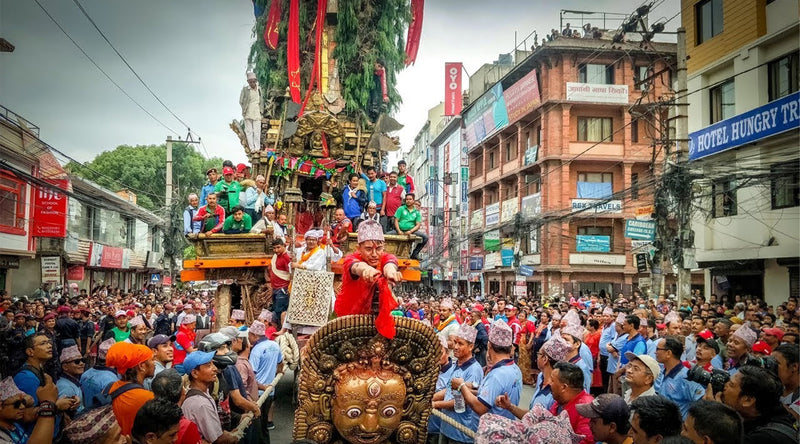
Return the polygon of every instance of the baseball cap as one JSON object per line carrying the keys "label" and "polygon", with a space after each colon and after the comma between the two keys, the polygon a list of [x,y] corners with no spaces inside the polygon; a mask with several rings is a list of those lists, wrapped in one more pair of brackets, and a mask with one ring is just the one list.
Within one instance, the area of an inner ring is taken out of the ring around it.
{"label": "baseball cap", "polygon": [[765,342],[760,340],[758,340],[753,344],[752,348],[752,352],[756,353],[760,353],[765,355],[767,356],[771,355],[772,351],[771,347]]}
{"label": "baseball cap", "polygon": [[211,168],[207,170],[206,175],[207,175],[212,172],[217,173],[217,169],[215,168]]}
{"label": "baseball cap", "polygon": [[637,355],[632,352],[625,352],[625,356],[629,361],[634,360],[638,360],[647,366],[651,372],[655,381],[659,377],[660,373],[660,368],[656,360],[650,356],[645,354]]}
{"label": "baseball cap", "polygon": [[128,313],[124,310],[119,310],[115,312],[114,318],[117,318],[123,316],[128,316]]}
{"label": "baseball cap", "polygon": [[784,335],[784,331],[778,328],[771,327],[769,328],[764,328],[763,327],[762,332],[767,335],[774,336],[780,341],[781,341]]}
{"label": "baseball cap", "polygon": [[148,347],[155,348],[159,345],[167,343],[175,340],[176,336],[175,335],[169,336],[163,334],[159,334],[152,337],[147,343]]}
{"label": "baseball cap", "polygon": [[249,166],[243,163],[240,163],[236,165],[237,172],[241,173],[245,171],[246,169],[250,168]]}
{"label": "baseball cap", "polygon": [[581,416],[589,418],[601,418],[608,421],[615,421],[618,419],[625,419],[629,418],[630,412],[629,408],[625,401],[621,396],[614,394],[600,394],[590,403],[576,405],[576,410]]}
{"label": "baseball cap", "polygon": [[234,172],[233,168],[229,167],[224,167],[223,170],[223,175],[232,174],[234,174]]}
{"label": "baseball cap", "polygon": [[188,374],[194,369],[211,361],[215,355],[214,351],[205,352],[201,351],[195,351],[188,354],[182,364],[184,374]]}
{"label": "baseball cap", "polygon": [[715,339],[713,333],[707,329],[696,334],[696,339],[697,343],[704,343],[710,347],[715,350],[716,353],[719,353],[719,345]]}

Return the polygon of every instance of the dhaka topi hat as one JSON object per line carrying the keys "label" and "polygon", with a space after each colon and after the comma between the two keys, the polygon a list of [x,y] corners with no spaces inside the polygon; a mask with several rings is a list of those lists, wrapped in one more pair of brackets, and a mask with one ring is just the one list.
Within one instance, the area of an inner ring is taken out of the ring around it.
{"label": "dhaka topi hat", "polygon": [[581,325],[569,324],[566,326],[561,328],[561,334],[569,334],[577,340],[582,341],[584,333],[584,329]]}
{"label": "dhaka topi hat", "polygon": [[740,339],[747,344],[748,348],[752,348],[757,339],[757,334],[751,327],[749,322],[744,324],[733,333],[731,337],[736,337]]}
{"label": "dhaka topi hat", "polygon": [[375,241],[384,242],[385,240],[383,230],[381,226],[377,221],[371,220],[367,220],[360,223],[357,228],[358,244],[367,241]]}
{"label": "dhaka topi hat", "polygon": [[145,325],[145,320],[140,316],[135,316],[130,319],[129,324],[132,327],[136,327],[140,325]]}
{"label": "dhaka topi hat", "polygon": [[541,350],[551,359],[555,361],[565,361],[569,352],[572,350],[570,346],[560,335],[555,335],[543,344]]}
{"label": "dhaka topi hat", "polygon": [[196,315],[192,314],[187,314],[182,318],[181,322],[181,325],[186,325],[191,324],[196,322]]}
{"label": "dhaka topi hat", "polygon": [[674,311],[670,311],[664,318],[664,324],[669,325],[671,322],[676,321],[681,321],[681,317],[678,313]]}
{"label": "dhaka topi hat", "polygon": [[452,300],[449,298],[445,298],[440,302],[439,307],[441,309],[448,309],[453,310],[454,306]]}
{"label": "dhaka topi hat", "polygon": [[101,342],[98,348],[98,359],[106,359],[107,353],[111,346],[115,344],[116,342],[114,338],[110,338],[106,340],[102,342]]}
{"label": "dhaka topi hat", "polygon": [[612,308],[607,306],[603,309],[602,314],[603,315],[609,316],[613,316],[613,312]]}
{"label": "dhaka topi hat", "polygon": [[447,338],[446,338],[443,336],[441,336],[437,335],[438,338],[444,350],[448,350],[449,346],[448,348]]}
{"label": "dhaka topi hat", "polygon": [[491,326],[488,340],[493,344],[500,347],[508,347],[512,345],[513,332],[506,322],[501,319],[499,319]]}
{"label": "dhaka topi hat", "polygon": [[269,310],[265,309],[263,310],[262,310],[258,317],[258,320],[263,322],[266,323],[264,324],[273,322],[274,316],[273,312]]}
{"label": "dhaka topi hat", "polygon": [[64,363],[84,358],[83,357],[80,351],[76,345],[65,347],[62,351],[59,358],[59,362],[63,364]]}
{"label": "dhaka topi hat", "polygon": [[231,317],[229,317],[233,320],[245,321],[245,311],[240,309],[233,309],[231,313]]}
{"label": "dhaka topi hat", "polygon": [[309,230],[305,233],[304,238],[307,238],[320,239],[324,236],[324,232],[322,230],[318,229],[312,229],[314,230]]}
{"label": "dhaka topi hat", "polygon": [[249,70],[246,74],[248,80],[252,79],[256,79],[256,76],[254,72],[250,71]]}
{"label": "dhaka topi hat", "polygon": [[464,340],[469,343],[474,344],[477,334],[477,329],[466,323],[460,325],[460,329],[456,332],[455,336]]}
{"label": "dhaka topi hat", "polygon": [[257,336],[264,336],[266,332],[266,325],[260,321],[257,320],[253,322],[249,328],[249,333],[251,333]]}
{"label": "dhaka topi hat", "polygon": [[571,309],[561,320],[566,321],[567,325],[580,325],[580,318],[577,311],[573,309]]}
{"label": "dhaka topi hat", "polygon": [[11,376],[7,376],[4,380],[0,381],[0,401],[5,401],[13,397],[21,395],[23,396],[26,394],[19,389]]}
{"label": "dhaka topi hat", "polygon": [[623,312],[619,312],[617,317],[615,321],[615,323],[619,324],[623,324],[625,321],[626,314]]}

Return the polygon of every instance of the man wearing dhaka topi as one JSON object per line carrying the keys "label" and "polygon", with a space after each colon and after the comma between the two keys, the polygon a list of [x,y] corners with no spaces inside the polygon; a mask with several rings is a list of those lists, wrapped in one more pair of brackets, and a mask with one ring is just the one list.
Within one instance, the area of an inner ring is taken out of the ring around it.
{"label": "man wearing dhaka topi", "polygon": [[400,282],[402,278],[396,257],[384,251],[385,241],[383,231],[379,223],[373,220],[368,220],[361,223],[358,228],[358,247],[356,252],[346,256],[343,262],[343,275],[341,289],[335,300],[334,309],[337,316],[377,313],[376,326],[380,334],[388,338],[393,338],[395,333],[394,322],[390,313],[398,304],[392,293],[390,286]]}

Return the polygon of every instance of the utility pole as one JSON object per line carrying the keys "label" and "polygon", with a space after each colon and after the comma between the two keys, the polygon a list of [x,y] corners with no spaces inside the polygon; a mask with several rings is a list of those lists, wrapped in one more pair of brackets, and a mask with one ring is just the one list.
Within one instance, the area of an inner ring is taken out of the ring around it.
{"label": "utility pole", "polygon": [[678,236],[680,244],[678,249],[679,259],[677,266],[678,270],[678,285],[677,294],[678,300],[687,299],[691,297],[691,271],[687,262],[686,254],[693,246],[693,238],[690,218],[692,193],[691,188],[691,180],[688,175],[688,103],[686,95],[688,87],[687,83],[686,48],[686,35],[684,27],[679,27],[677,34],[677,84],[675,108],[676,114],[675,124],[676,152],[676,169],[681,170],[679,179],[683,181],[683,186],[674,191],[678,194]]}
{"label": "utility pole", "polygon": [[[167,136],[166,143],[166,193],[165,200],[167,211],[166,221],[167,225],[165,235],[171,235],[172,221],[172,211],[173,181],[172,162],[173,164],[172,140],[172,136]],[[173,257],[168,257],[168,275],[171,286],[174,269],[173,264]]]}

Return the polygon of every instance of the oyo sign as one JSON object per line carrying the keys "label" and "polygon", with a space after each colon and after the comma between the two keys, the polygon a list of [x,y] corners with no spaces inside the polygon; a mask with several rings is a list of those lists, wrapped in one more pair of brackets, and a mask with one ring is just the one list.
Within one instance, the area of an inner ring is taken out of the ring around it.
{"label": "oyo sign", "polygon": [[461,90],[462,88],[462,73],[463,67],[461,63],[445,63],[445,98],[444,115],[449,116],[460,115],[463,106]]}

